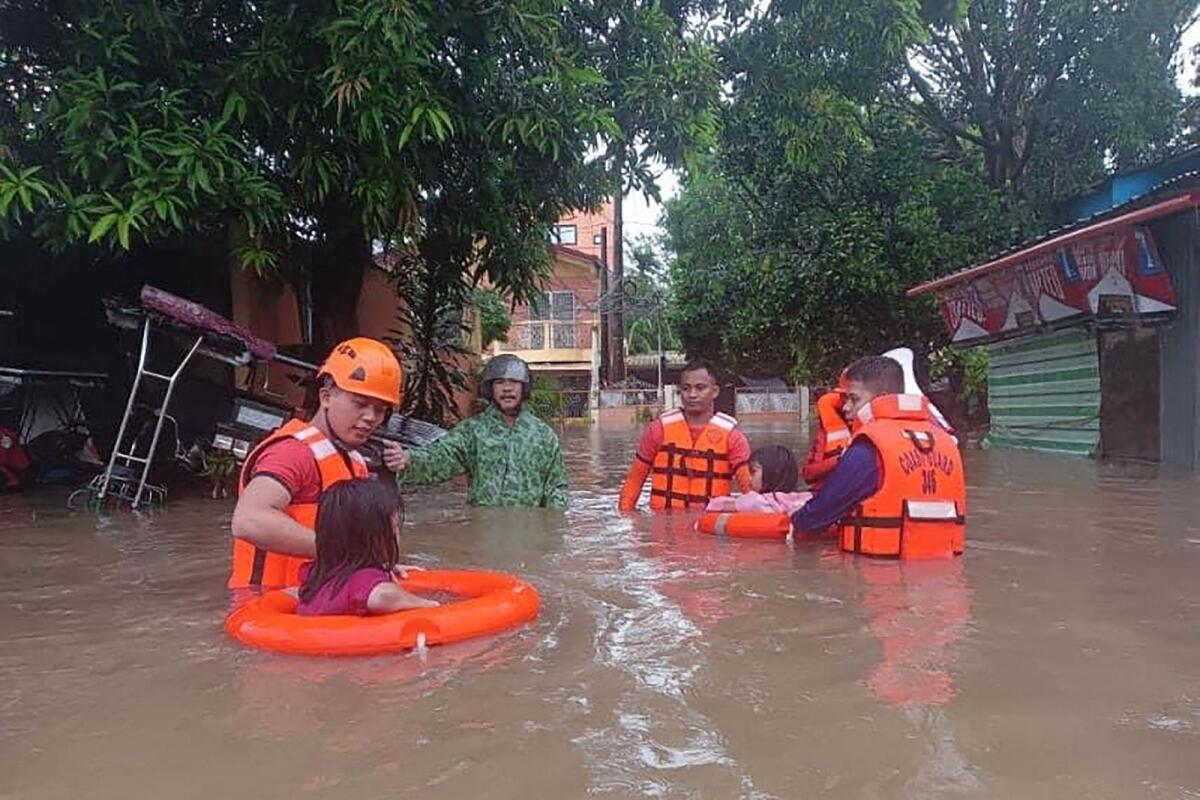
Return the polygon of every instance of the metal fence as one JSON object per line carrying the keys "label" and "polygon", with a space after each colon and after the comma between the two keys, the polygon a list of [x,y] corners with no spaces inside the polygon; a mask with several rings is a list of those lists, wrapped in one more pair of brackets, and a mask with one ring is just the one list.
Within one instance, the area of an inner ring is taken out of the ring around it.
{"label": "metal fence", "polygon": [[[786,391],[739,388],[734,391],[736,415],[773,414],[796,414],[802,418],[806,417],[804,390],[790,389]],[[590,414],[591,394],[587,389],[543,389],[538,392],[537,402],[550,416],[566,418],[585,418]],[[663,405],[655,388],[640,389],[604,389],[599,392],[600,409],[641,408],[660,409]],[[677,402],[672,391],[667,391],[667,407]]]}
{"label": "metal fence", "polygon": [[590,392],[586,390],[538,389],[532,397],[531,401],[537,412],[543,415],[555,418],[578,419],[585,418],[589,415],[590,405]]}
{"label": "metal fence", "polygon": [[646,389],[605,389],[600,391],[600,408],[617,408],[633,406],[654,406],[660,404],[660,399],[656,388]]}
{"label": "metal fence", "polygon": [[790,388],[785,390],[775,389],[758,389],[750,387],[740,387],[735,390],[735,407],[737,415],[746,415],[770,413],[791,413],[800,414],[802,408],[800,392],[796,389]]}

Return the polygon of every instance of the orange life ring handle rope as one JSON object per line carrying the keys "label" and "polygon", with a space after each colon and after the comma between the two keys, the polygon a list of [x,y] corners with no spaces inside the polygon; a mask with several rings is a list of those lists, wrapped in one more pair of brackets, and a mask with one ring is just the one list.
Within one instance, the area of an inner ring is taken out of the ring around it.
{"label": "orange life ring handle rope", "polygon": [[709,512],[704,514],[696,524],[696,529],[702,533],[737,538],[772,540],[784,540],[792,530],[789,515],[782,513],[744,512]]}
{"label": "orange life ring handle rope", "polygon": [[231,637],[248,646],[271,651],[308,655],[367,655],[408,651],[422,644],[445,644],[504,631],[537,617],[541,598],[531,585],[504,573],[464,570],[414,570],[398,585],[416,594],[449,593],[465,599],[435,607],[412,609],[380,615],[360,616],[301,616],[295,613],[299,601],[284,590],[266,592],[235,608],[225,619],[225,630]]}

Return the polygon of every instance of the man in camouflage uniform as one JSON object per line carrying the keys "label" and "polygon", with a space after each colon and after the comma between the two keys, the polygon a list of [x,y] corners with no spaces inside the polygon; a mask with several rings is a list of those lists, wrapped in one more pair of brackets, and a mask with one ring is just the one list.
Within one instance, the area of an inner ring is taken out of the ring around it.
{"label": "man in camouflage uniform", "polygon": [[393,451],[384,463],[394,471],[401,486],[441,483],[465,473],[469,476],[468,502],[473,505],[542,507],[565,509],[567,504],[567,480],[560,444],[553,430],[522,406],[533,378],[525,362],[512,354],[503,354],[491,359],[484,371],[482,393],[491,402],[486,410],[462,422],[434,443],[410,451]]}

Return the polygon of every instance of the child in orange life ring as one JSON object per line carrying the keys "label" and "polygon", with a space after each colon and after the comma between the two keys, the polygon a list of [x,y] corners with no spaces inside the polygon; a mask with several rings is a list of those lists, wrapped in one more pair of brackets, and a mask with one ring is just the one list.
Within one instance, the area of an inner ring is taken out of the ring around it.
{"label": "child in orange life ring", "polygon": [[795,456],[789,448],[779,445],[770,445],[756,449],[751,455],[749,462],[751,491],[741,495],[714,498],[707,504],[706,512],[784,513],[789,515],[804,505],[812,496],[811,492],[797,492],[799,481],[799,472]]}
{"label": "child in orange life ring", "polygon": [[394,573],[399,570],[399,538],[402,525],[403,503],[395,484],[371,478],[359,478],[336,483],[322,494],[317,514],[315,560],[308,567],[297,592],[299,603],[296,613],[303,616],[380,614],[413,608],[437,606],[437,602],[407,592],[394,583]]}

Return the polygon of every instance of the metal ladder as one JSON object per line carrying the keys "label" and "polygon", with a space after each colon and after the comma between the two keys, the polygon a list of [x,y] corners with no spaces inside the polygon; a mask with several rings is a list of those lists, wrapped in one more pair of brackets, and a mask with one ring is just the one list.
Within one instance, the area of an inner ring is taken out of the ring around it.
{"label": "metal ladder", "polygon": [[[147,484],[152,461],[157,448],[167,410],[179,377],[203,342],[203,337],[197,337],[174,371],[169,374],[154,372],[146,367],[150,344],[151,320],[147,317],[143,325],[140,354],[137,368],[122,421],[105,471],[96,477],[89,488],[98,502],[111,494],[120,500],[127,500],[137,510],[147,492],[150,503],[165,501],[166,488]],[[156,414],[156,420],[148,451],[142,457],[136,454],[136,435],[122,447],[144,377],[165,382],[166,388]],[[140,464],[140,476],[132,480]]]}

